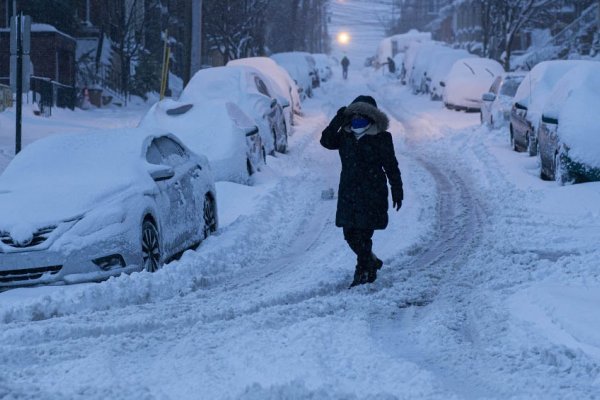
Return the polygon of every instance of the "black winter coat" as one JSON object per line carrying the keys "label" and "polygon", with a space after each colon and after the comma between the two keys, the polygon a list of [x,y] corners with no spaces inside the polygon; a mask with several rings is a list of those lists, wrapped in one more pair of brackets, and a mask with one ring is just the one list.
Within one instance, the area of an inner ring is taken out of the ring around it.
{"label": "black winter coat", "polygon": [[[336,226],[341,227],[359,229],[386,229],[388,222],[388,190],[386,176],[390,183],[393,201],[403,201],[403,192],[401,176],[394,150],[391,134],[386,131],[389,123],[387,116],[382,112],[369,104],[360,102],[352,104],[333,118],[328,127],[322,132],[321,143],[327,149],[339,151],[342,165],[338,194],[338,200],[336,218]],[[347,124],[353,114],[359,114],[369,117],[374,123],[369,133],[358,140]]]}

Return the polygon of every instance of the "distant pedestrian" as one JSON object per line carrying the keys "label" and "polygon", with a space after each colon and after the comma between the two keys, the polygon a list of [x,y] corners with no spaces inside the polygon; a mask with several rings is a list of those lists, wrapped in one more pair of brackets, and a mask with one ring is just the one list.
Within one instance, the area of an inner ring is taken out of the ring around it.
{"label": "distant pedestrian", "polygon": [[403,187],[391,135],[388,131],[389,120],[385,113],[378,109],[376,101],[371,96],[359,96],[347,107],[341,107],[326,129],[322,132],[321,143],[327,149],[339,151],[342,167],[339,186],[336,219],[336,226],[343,228],[344,237],[350,247],[357,256],[354,278],[350,287],[375,281],[377,273],[384,263],[372,251],[372,237],[375,230],[386,229],[388,222],[388,180],[391,187],[393,206],[398,212],[403,202]]}
{"label": "distant pedestrian", "polygon": [[343,79],[347,79],[348,75],[348,68],[350,64],[350,63],[349,59],[345,56],[344,56],[341,61],[341,65],[343,70]]}
{"label": "distant pedestrian", "polygon": [[396,66],[394,60],[390,57],[388,57],[387,60],[388,69],[390,74],[395,74],[396,70]]}

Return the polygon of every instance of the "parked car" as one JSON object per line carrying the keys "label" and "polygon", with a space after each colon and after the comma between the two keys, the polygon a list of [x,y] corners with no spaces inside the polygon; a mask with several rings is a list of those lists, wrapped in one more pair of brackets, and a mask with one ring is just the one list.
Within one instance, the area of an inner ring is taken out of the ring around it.
{"label": "parked car", "polygon": [[551,93],[549,99],[544,106],[538,133],[538,141],[541,170],[540,174],[542,179],[555,180],[561,183],[572,182],[578,183],[592,181],[600,181],[600,113],[600,62],[590,62],[585,65],[581,65],[571,70],[558,81]]}
{"label": "parked car", "polygon": [[277,53],[269,56],[278,64],[286,70],[295,81],[298,86],[302,88],[302,93],[308,97],[312,97],[313,93],[313,89],[317,87],[319,82],[318,73],[316,69],[316,63],[309,53],[301,52],[286,52],[282,53]]}
{"label": "parked car", "polygon": [[516,93],[518,87],[524,78],[525,73],[505,73],[496,77],[488,92],[482,95],[482,104],[480,116],[481,123],[496,128],[507,125],[510,119],[510,113],[512,105],[512,100]]}
{"label": "parked car", "polygon": [[39,140],[28,146],[14,158],[0,177],[0,287],[62,282],[68,283],[105,279],[110,276],[142,270],[153,272],[177,254],[196,245],[217,229],[218,223],[215,186],[207,157],[193,153],[173,135],[142,129],[122,129],[85,134],[54,136]]}
{"label": "parked car", "polygon": [[284,107],[284,112],[289,126],[294,123],[293,116],[302,114],[301,104],[299,91],[297,85],[285,69],[280,66],[273,60],[267,57],[248,57],[229,61],[227,66],[236,66],[243,65],[255,68],[261,72],[268,87],[269,91],[286,100],[292,106],[288,107]]}
{"label": "parked car", "polygon": [[538,63],[525,77],[518,88],[512,103],[509,128],[511,147],[516,151],[526,151],[532,156],[537,155],[537,132],[542,110],[553,88],[560,79],[571,70],[587,61],[565,60],[555,60]]}
{"label": "parked car", "polygon": [[333,71],[332,67],[336,65],[331,56],[326,54],[319,53],[315,54],[311,54],[316,63],[316,67],[318,72],[319,79],[323,82],[330,80],[333,75]]}
{"label": "parked car", "polygon": [[184,93],[180,98],[180,102],[191,102],[200,98],[206,100],[224,104],[229,103],[235,104],[254,120],[257,127],[264,147],[268,154],[272,154],[276,151],[282,153],[287,152],[288,130],[283,111],[283,107],[290,107],[289,103],[280,104],[279,99],[269,92],[264,78],[258,69],[247,66],[227,66],[210,68],[198,71],[192,78],[185,88]]}
{"label": "parked car", "polygon": [[431,99],[435,101],[441,101],[443,97],[445,82],[447,76],[455,62],[461,59],[470,58],[475,58],[476,56],[465,51],[467,50],[446,48],[444,50],[440,50],[436,55],[435,62],[433,62],[427,72],[426,85]]}
{"label": "parked car", "polygon": [[251,118],[236,104],[219,98],[211,99],[199,92],[185,88],[178,102],[168,98],[157,103],[149,110],[140,123],[140,127],[148,128],[159,127],[173,133],[191,149],[198,153],[206,155],[213,169],[215,180],[220,181],[230,181],[243,184],[247,184],[251,175],[260,170],[265,165],[266,152],[262,139],[255,121]]}
{"label": "parked car", "polygon": [[452,67],[445,80],[445,86],[443,96],[444,103],[447,108],[456,110],[475,111],[480,111],[481,107],[483,93],[487,92],[495,78],[504,72],[503,68],[497,61],[486,58],[465,58],[455,62]]}
{"label": "parked car", "polygon": [[417,94],[428,93],[429,90],[428,85],[429,69],[435,64],[437,53],[449,49],[436,41],[422,43],[415,52],[410,74],[408,77],[408,84],[411,88],[413,94]]}

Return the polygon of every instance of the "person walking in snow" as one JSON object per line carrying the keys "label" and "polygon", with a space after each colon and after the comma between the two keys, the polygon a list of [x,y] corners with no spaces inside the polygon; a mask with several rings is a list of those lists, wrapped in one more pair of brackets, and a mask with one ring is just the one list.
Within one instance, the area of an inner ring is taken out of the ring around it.
{"label": "person walking in snow", "polygon": [[389,72],[392,75],[396,73],[396,66],[394,60],[390,57],[388,57],[387,60],[387,64]]}
{"label": "person walking in snow", "polygon": [[329,124],[322,133],[320,143],[327,149],[339,151],[342,167],[339,185],[336,218],[336,226],[343,228],[344,237],[352,251],[357,254],[357,263],[353,280],[350,287],[375,281],[377,273],[384,263],[372,253],[372,237],[375,230],[386,229],[388,222],[388,180],[391,187],[393,206],[398,212],[403,202],[403,187],[391,135],[388,131],[389,121],[387,115],[377,108],[377,103],[372,97],[360,95],[349,106],[340,108]]}
{"label": "person walking in snow", "polygon": [[349,59],[345,56],[344,56],[341,61],[341,65],[343,70],[343,79],[347,79],[348,73],[348,68],[350,63]]}

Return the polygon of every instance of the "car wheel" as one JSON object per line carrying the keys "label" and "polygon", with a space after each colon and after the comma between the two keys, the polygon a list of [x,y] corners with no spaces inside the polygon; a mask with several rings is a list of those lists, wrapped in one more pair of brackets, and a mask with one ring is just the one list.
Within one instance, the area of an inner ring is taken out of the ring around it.
{"label": "car wheel", "polygon": [[561,155],[557,152],[555,155],[554,160],[554,177],[555,181],[562,185],[569,181],[569,177],[565,170],[561,159]]}
{"label": "car wheel", "polygon": [[247,164],[246,162],[248,176],[252,176],[254,173],[254,169],[252,165],[252,163],[248,157],[247,159]]}
{"label": "car wheel", "polygon": [[537,154],[537,140],[533,139],[531,139],[529,133],[527,136],[527,149],[529,156],[536,156]]}
{"label": "car wheel", "polygon": [[515,139],[513,129],[511,124],[510,129],[510,145],[513,151],[518,151],[518,150]]}
{"label": "car wheel", "polygon": [[550,179],[550,177],[546,173],[544,167],[543,159],[541,155],[541,152],[538,152],[538,162],[540,166],[540,178],[545,181],[551,180]]}
{"label": "car wheel", "polygon": [[211,196],[207,194],[205,197],[203,212],[204,225],[203,234],[205,239],[212,233],[216,231],[217,224],[216,221],[216,215],[214,202]]}
{"label": "car wheel", "polygon": [[160,249],[160,239],[158,230],[153,222],[149,219],[145,219],[142,225],[142,253],[144,269],[149,272],[156,272],[160,267],[161,256]]}
{"label": "car wheel", "polygon": [[281,142],[277,151],[281,153],[285,153],[287,152],[288,140],[288,130],[287,125],[285,121],[283,121],[283,132],[281,140]]}

